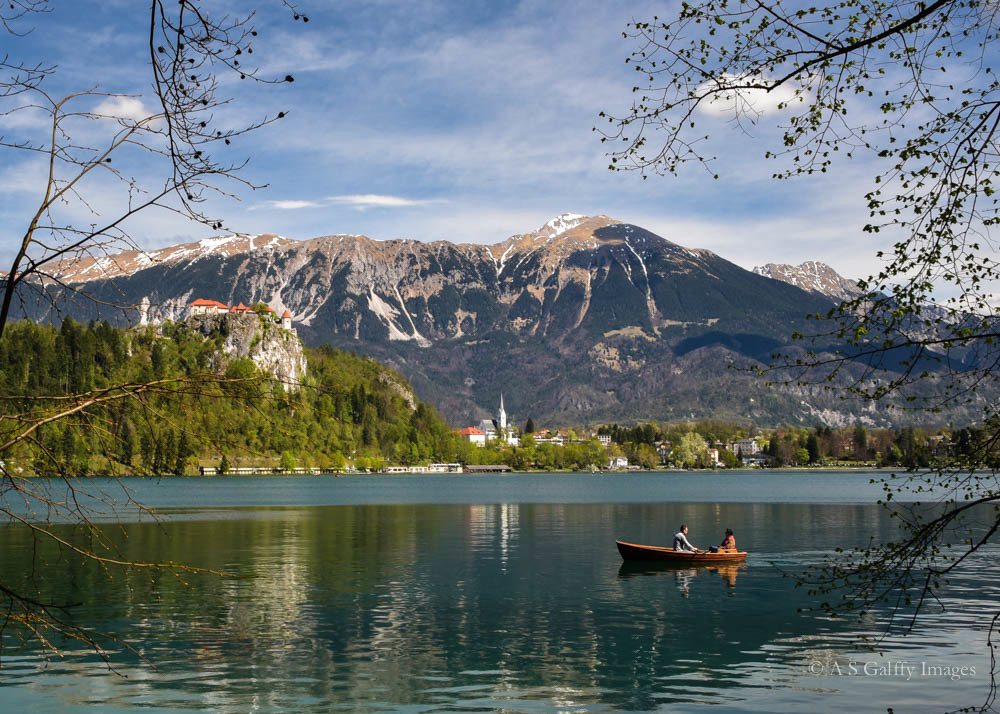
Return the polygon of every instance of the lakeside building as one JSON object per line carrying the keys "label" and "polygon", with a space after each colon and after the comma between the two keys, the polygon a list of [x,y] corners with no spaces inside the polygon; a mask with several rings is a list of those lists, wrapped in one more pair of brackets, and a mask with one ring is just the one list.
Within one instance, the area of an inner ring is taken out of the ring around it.
{"label": "lakeside building", "polygon": [[[508,422],[508,416],[505,410],[503,396],[501,392],[499,408],[495,419],[487,419],[481,420],[478,426],[467,427],[461,430],[461,434],[469,441],[478,445],[483,445],[494,440],[513,446],[519,446],[520,439],[514,429]],[[479,444],[479,434],[482,434],[483,443]]]}
{"label": "lakeside building", "polygon": [[462,438],[477,446],[482,447],[486,445],[486,433],[474,426],[470,426],[462,429],[458,432]]}
{"label": "lakeside building", "polygon": [[258,475],[319,475],[324,472],[318,467],[297,467],[288,469],[277,467],[258,466],[246,467],[230,467],[224,472],[220,471],[218,467],[214,466],[200,466],[199,473],[203,476],[213,476],[220,475],[235,476]]}
{"label": "lakeside building", "polygon": [[740,455],[744,458],[755,456],[761,451],[760,445],[756,438],[749,438],[736,441],[731,445],[730,450],[735,454]]}
{"label": "lakeside building", "polygon": [[426,466],[387,466],[382,469],[380,473],[391,474],[421,474],[444,473],[463,473],[463,466],[459,463],[432,463]]}
{"label": "lakeside building", "polygon": [[569,440],[567,436],[560,432],[553,432],[549,430],[537,431],[532,435],[536,444],[551,444],[559,446],[565,445]]}

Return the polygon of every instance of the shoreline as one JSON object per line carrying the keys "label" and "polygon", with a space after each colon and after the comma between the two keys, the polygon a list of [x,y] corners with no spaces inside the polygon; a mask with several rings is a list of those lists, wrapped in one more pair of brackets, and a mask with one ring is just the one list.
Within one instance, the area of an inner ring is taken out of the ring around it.
{"label": "shoreline", "polygon": [[[392,478],[396,477],[415,478],[433,476],[475,477],[549,475],[583,475],[617,477],[635,475],[640,476],[644,475],[691,474],[696,475],[755,474],[814,473],[908,473],[906,468],[863,466],[852,467],[795,466],[771,468],[698,469],[609,470],[594,471],[562,469],[540,470],[513,470],[502,472],[442,472],[397,473],[345,471],[341,472],[246,474],[201,474],[197,473],[181,474],[97,474],[69,477],[77,479],[97,479],[101,478],[120,479],[220,479],[249,478],[272,479],[298,478],[307,479],[355,477],[359,476]],[[21,475],[19,478],[62,479],[63,475]],[[934,473],[935,469],[925,469],[915,473]]]}

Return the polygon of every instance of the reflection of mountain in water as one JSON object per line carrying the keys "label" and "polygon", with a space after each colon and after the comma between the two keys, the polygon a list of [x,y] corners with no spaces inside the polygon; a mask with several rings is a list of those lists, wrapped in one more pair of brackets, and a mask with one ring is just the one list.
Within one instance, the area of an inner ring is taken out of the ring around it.
{"label": "reflection of mountain in water", "polygon": [[[813,602],[768,562],[779,558],[792,569],[818,551],[892,533],[890,521],[875,507],[770,504],[488,505],[465,506],[365,506],[234,512],[228,519],[125,526],[121,547],[128,558],[196,561],[197,565],[234,572],[239,578],[191,576],[186,584],[166,574],[105,581],[94,569],[47,571],[46,592],[64,598],[87,597],[85,616],[124,636],[154,640],[146,652],[160,670],[155,677],[141,676],[126,652],[116,655],[133,675],[128,679],[78,676],[94,659],[77,656],[40,675],[28,659],[6,671],[9,685],[31,682],[36,692],[69,687],[78,701],[153,702],[187,708],[325,711],[338,702],[359,709],[396,710],[404,707],[559,710],[652,710],[671,702],[731,702],[741,706],[784,691],[804,708],[833,696],[864,697],[869,707],[892,683],[822,683],[823,693],[803,688],[804,662],[812,656],[841,656],[850,650],[855,623],[838,623],[796,611]],[[752,555],[745,566],[666,570],[623,566],[613,543],[617,536],[662,543],[682,520],[692,525],[694,542],[710,542],[728,525]],[[955,613],[912,641],[958,662],[966,653],[954,628],[964,615]],[[23,530],[0,532],[4,572],[25,572],[32,542]],[[935,696],[953,683],[936,680],[923,685],[922,696]],[[995,586],[962,593],[969,599],[996,597]]]}

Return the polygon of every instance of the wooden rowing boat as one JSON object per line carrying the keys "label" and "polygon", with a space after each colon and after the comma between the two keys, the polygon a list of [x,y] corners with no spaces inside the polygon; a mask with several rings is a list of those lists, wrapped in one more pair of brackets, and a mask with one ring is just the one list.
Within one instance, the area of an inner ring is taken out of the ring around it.
{"label": "wooden rowing boat", "polygon": [[619,552],[625,561],[636,560],[671,562],[679,564],[692,565],[731,563],[737,563],[745,561],[748,552],[742,551],[716,552],[718,553],[701,552],[697,553],[685,551],[676,551],[672,548],[657,546],[636,544],[622,541],[616,541]]}

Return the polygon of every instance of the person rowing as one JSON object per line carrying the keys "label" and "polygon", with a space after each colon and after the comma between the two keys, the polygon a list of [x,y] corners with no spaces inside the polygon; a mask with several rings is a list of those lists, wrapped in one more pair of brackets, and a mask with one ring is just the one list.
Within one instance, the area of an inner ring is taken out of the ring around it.
{"label": "person rowing", "polygon": [[700,553],[701,551],[690,543],[687,538],[687,534],[689,530],[687,526],[682,524],[679,531],[674,535],[673,542],[673,550],[679,552],[685,552]]}

